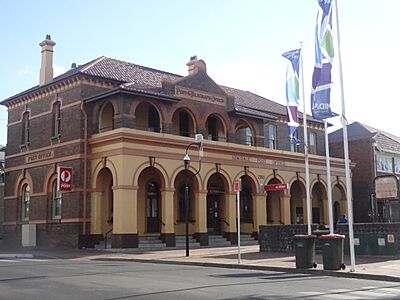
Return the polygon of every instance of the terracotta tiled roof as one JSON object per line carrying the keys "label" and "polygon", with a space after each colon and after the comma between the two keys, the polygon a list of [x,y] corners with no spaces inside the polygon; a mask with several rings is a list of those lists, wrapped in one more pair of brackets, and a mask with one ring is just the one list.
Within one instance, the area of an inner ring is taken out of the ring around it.
{"label": "terracotta tiled roof", "polygon": [[[81,74],[98,77],[115,81],[120,84],[123,89],[128,90],[163,96],[164,94],[161,88],[163,80],[171,82],[177,81],[185,77],[179,75],[131,63],[102,56],[70,70],[63,74],[54,78],[53,83],[60,81],[75,75]],[[286,116],[286,107],[283,105],[260,96],[250,92],[224,86],[220,87],[229,95],[234,96],[234,107],[233,111],[244,113],[252,116],[272,119],[276,118],[274,115]],[[4,100],[3,104],[18,97],[40,88],[39,85],[35,87]],[[307,118],[313,120],[311,116]]]}
{"label": "terracotta tiled roof", "polygon": [[79,68],[81,73],[115,80],[123,82],[132,82],[139,85],[153,87],[161,87],[161,83],[162,79],[172,80],[174,81],[182,78],[182,76],[134,64],[123,61],[113,59],[103,56],[92,62],[91,64],[87,64]]}

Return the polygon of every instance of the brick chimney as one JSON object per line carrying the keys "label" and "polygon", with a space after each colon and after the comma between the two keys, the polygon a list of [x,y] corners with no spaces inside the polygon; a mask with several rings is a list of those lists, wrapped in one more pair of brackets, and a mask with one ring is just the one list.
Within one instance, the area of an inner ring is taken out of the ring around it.
{"label": "brick chimney", "polygon": [[188,71],[189,75],[193,74],[200,70],[206,73],[206,64],[203,60],[199,60],[198,61],[197,56],[193,56],[189,59],[191,60],[186,64],[188,67]]}
{"label": "brick chimney", "polygon": [[51,36],[48,34],[45,39],[39,44],[41,47],[41,66],[40,71],[39,86],[44,85],[50,83],[53,79],[53,47],[56,43],[55,42],[51,40]]}

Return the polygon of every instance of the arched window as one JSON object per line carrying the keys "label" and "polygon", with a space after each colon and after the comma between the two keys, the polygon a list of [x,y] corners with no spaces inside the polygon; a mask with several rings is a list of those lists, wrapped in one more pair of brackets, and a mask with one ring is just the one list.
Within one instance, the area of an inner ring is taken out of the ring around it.
{"label": "arched window", "polygon": [[61,193],[57,188],[57,181],[54,181],[53,185],[52,186],[52,217],[53,219],[57,219],[61,218],[61,210],[62,200]]}
{"label": "arched window", "polygon": [[29,219],[30,201],[30,188],[28,184],[26,184],[23,186],[22,193],[22,219]]}
{"label": "arched window", "polygon": [[30,126],[29,113],[28,111],[24,113],[22,119],[22,139],[21,143],[24,145],[28,145],[30,140]]}
{"label": "arched window", "polygon": [[53,105],[52,112],[52,133],[53,137],[59,136],[61,133],[61,102],[57,100]]}

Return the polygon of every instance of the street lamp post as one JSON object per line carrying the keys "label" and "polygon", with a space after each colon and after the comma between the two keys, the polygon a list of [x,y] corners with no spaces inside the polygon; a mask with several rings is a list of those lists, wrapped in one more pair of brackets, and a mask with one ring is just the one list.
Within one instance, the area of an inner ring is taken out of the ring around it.
{"label": "street lamp post", "polygon": [[[185,155],[183,159],[184,163],[185,170],[189,170],[190,158],[188,154],[188,149],[193,145],[197,145],[199,148],[199,168],[196,173],[192,175],[193,177],[200,173],[201,167],[201,158],[203,154],[202,148],[203,136],[200,134],[196,134],[195,140],[197,140],[195,142],[191,143],[187,146]],[[185,232],[186,252],[186,256],[189,256],[189,190],[188,181],[187,179],[185,186],[185,196],[184,194],[185,200]]]}

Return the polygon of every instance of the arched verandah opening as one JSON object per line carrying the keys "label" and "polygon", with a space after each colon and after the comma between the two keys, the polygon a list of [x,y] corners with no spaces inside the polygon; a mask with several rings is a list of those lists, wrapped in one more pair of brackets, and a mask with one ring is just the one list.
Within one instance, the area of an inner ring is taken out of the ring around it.
{"label": "arched verandah opening", "polygon": [[334,223],[338,221],[339,217],[342,215],[347,215],[347,200],[345,196],[345,193],[343,189],[339,184],[335,184],[333,188],[332,189],[332,193],[333,213],[333,221]]}
{"label": "arched verandah opening", "polygon": [[96,179],[96,190],[98,194],[99,199],[92,199],[92,223],[97,224],[96,232],[104,235],[111,231],[113,227],[113,214],[114,206],[113,183],[113,179],[111,171],[107,167],[103,167],[99,172]]}
{"label": "arched verandah opening", "polygon": [[143,235],[145,233],[161,233],[161,228],[165,223],[161,217],[162,202],[161,199],[161,189],[165,186],[163,178],[160,172],[155,167],[148,167],[141,172],[138,179],[138,186],[139,184],[137,205],[138,209],[138,231],[139,235]]}
{"label": "arched verandah opening", "polygon": [[327,220],[328,214],[328,208],[326,192],[324,187],[322,183],[320,182],[316,182],[313,187],[312,190],[312,223],[315,224],[327,224],[330,222]]}
{"label": "arched verandah opening", "polygon": [[305,212],[306,208],[304,207],[304,203],[303,199],[305,198],[305,188],[301,181],[300,180],[296,180],[291,184],[290,191],[290,196],[291,218],[291,224],[302,224],[306,223],[305,216]]}
{"label": "arched verandah opening", "polygon": [[[175,233],[177,235],[184,235],[185,233],[186,204],[188,204],[188,210],[189,232],[192,235],[195,231],[195,224],[199,221],[195,219],[198,214],[195,201],[196,201],[196,195],[199,189],[197,180],[195,179],[194,175],[191,171],[187,170],[182,170],[177,176],[174,185],[175,190],[174,195],[174,209],[175,219],[174,217]],[[188,188],[188,200],[186,203],[186,195],[185,197],[186,185]]]}
{"label": "arched verandah opening", "polygon": [[207,230],[208,234],[224,234],[225,230],[226,232],[230,226],[229,222],[227,220],[226,203],[226,199],[225,194],[228,189],[228,185],[223,175],[219,173],[214,173],[209,179],[207,183],[207,191],[208,189],[207,198]]}
{"label": "arched verandah opening", "polygon": [[146,102],[141,102],[136,109],[135,114],[136,128],[153,132],[161,132],[161,126],[160,115],[158,111],[155,106],[150,103]]}
{"label": "arched verandah opening", "polygon": [[254,230],[253,226],[254,222],[254,212],[255,202],[256,186],[252,178],[247,175],[240,176],[242,189],[240,192],[240,219],[241,225],[240,229],[242,233],[253,234]]}
{"label": "arched verandah opening", "polygon": [[[268,190],[266,199],[267,203],[267,224],[284,224],[283,219],[282,212],[283,214],[282,203],[283,191],[275,190],[277,191],[269,191]],[[280,184],[282,183],[279,179],[275,178],[270,179],[267,184]]]}
{"label": "arched verandah opening", "polygon": [[194,120],[194,117],[185,109],[181,108],[174,112],[172,119],[172,133],[177,135],[189,137],[195,137],[196,127]]}

